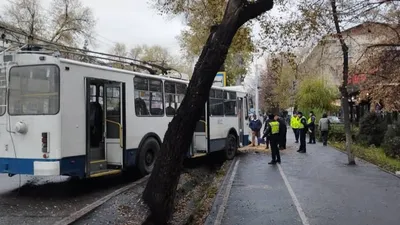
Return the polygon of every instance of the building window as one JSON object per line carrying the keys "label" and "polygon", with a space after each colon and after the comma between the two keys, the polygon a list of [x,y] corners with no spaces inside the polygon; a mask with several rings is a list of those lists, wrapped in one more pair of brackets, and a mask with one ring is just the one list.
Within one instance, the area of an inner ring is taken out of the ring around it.
{"label": "building window", "polygon": [[164,115],[163,94],[163,86],[161,80],[151,79],[139,77],[134,77],[134,83],[135,111],[137,116],[160,116]]}
{"label": "building window", "polygon": [[168,116],[174,116],[181,103],[185,95],[187,86],[185,84],[175,83],[170,81],[166,81],[164,82],[165,90],[165,97],[166,115]]}
{"label": "building window", "polygon": [[211,89],[210,91],[210,95],[209,99],[210,115],[213,116],[223,116],[224,114],[224,98],[223,91],[221,90]]}
{"label": "building window", "polygon": [[236,98],[236,92],[224,92],[224,114],[228,116],[236,116],[237,114],[236,107],[237,103]]}

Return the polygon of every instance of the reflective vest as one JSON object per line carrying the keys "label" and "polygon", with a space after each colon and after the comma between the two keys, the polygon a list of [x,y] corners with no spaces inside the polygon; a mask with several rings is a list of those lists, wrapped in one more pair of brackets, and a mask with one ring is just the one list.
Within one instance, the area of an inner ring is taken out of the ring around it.
{"label": "reflective vest", "polygon": [[303,123],[301,123],[301,120],[304,119],[304,120],[307,119],[303,116],[299,119],[298,123],[299,121],[298,128],[299,129],[304,129],[305,128]]}
{"label": "reflective vest", "polygon": [[297,129],[298,125],[298,118],[294,116],[291,117],[290,125],[292,128]]}
{"label": "reflective vest", "polygon": [[311,121],[312,117],[315,117],[313,116],[312,116],[308,119],[307,124],[311,124],[312,120]]}
{"label": "reflective vest", "polygon": [[269,124],[271,128],[271,133],[272,135],[280,133],[279,132],[279,122],[277,121],[273,121],[269,123]]}

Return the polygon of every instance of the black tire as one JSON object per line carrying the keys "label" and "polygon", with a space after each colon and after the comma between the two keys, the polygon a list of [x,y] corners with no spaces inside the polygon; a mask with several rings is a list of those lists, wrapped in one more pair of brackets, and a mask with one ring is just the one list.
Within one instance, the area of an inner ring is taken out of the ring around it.
{"label": "black tire", "polygon": [[154,164],[158,155],[158,153],[160,150],[160,146],[158,142],[155,138],[150,137],[146,139],[140,149],[140,151],[138,157],[138,168],[140,172],[140,174],[144,176],[151,173],[152,169],[153,171]]}
{"label": "black tire", "polygon": [[226,140],[226,145],[224,151],[224,157],[226,160],[230,160],[234,159],[238,149],[237,140],[236,136],[232,134],[229,134]]}

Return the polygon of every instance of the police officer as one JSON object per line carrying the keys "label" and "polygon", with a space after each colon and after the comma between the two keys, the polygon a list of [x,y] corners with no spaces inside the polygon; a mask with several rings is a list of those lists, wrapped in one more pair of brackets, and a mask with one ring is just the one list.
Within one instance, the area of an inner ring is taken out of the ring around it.
{"label": "police officer", "polygon": [[270,115],[270,120],[267,125],[267,134],[269,134],[269,138],[271,147],[272,159],[268,164],[272,164],[281,163],[280,153],[279,150],[278,145],[280,138],[280,131],[279,127],[280,125],[278,121],[278,117],[279,116],[275,115],[276,116]]}
{"label": "police officer", "polygon": [[298,129],[299,119],[297,113],[298,112],[294,112],[290,120],[290,125],[292,129],[295,136],[295,141],[296,139],[295,143],[298,143],[299,141],[299,133]]}
{"label": "police officer", "polygon": [[278,121],[280,126],[279,127],[280,134],[279,143],[279,149],[284,150],[282,149],[286,149],[286,143],[287,129],[287,125],[285,120],[280,116],[277,121]]}
{"label": "police officer", "polygon": [[306,138],[307,122],[306,118],[303,116],[302,112],[298,112],[298,116],[299,120],[298,129],[299,133],[300,145],[299,150],[296,152],[302,153],[306,153]]}
{"label": "police officer", "polygon": [[309,131],[309,140],[308,144],[316,144],[315,135],[315,125],[316,127],[315,122],[316,118],[313,112],[314,111],[310,111],[309,117],[310,116],[307,122],[307,127]]}

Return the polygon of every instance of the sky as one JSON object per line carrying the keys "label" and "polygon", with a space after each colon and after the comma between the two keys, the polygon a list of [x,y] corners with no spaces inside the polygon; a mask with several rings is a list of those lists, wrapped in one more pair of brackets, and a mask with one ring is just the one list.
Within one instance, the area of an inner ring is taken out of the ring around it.
{"label": "sky", "polygon": [[[176,55],[180,53],[180,49],[177,37],[185,26],[182,19],[178,17],[172,19],[165,16],[159,15],[157,11],[151,7],[152,0],[81,0],[84,5],[91,8],[97,22],[93,36],[95,37],[97,46],[95,50],[103,52],[107,52],[116,42],[121,42],[126,44],[128,48],[143,44],[152,45],[160,45],[168,49],[172,54]],[[48,8],[51,0],[40,0],[44,8]],[[0,0],[0,6],[13,2],[16,0]],[[256,27],[255,33],[260,29]]]}
{"label": "sky", "polygon": [[160,45],[168,49],[175,54],[179,53],[179,44],[176,38],[184,27],[182,21],[178,18],[168,19],[164,16],[159,15],[150,5],[148,0],[85,0],[84,4],[92,9],[97,21],[96,31],[99,48],[102,50],[106,50],[112,46],[113,42],[120,42],[124,43],[128,46],[133,47],[140,44],[155,45]]}

